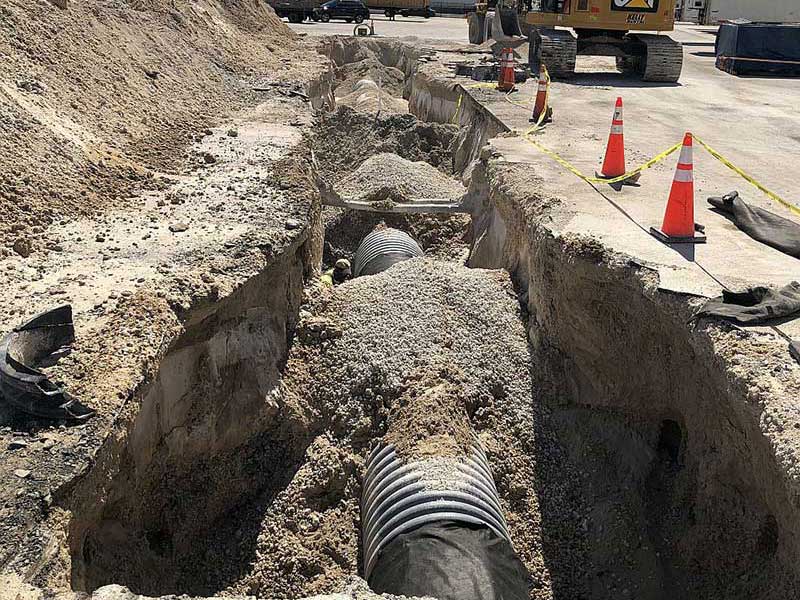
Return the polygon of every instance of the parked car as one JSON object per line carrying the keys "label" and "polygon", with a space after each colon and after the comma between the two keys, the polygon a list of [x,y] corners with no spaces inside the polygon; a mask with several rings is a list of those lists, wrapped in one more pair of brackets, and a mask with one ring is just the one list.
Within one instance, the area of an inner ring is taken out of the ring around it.
{"label": "parked car", "polygon": [[426,18],[435,17],[436,15],[435,11],[428,6],[420,8],[414,8],[404,9],[400,10],[400,15],[404,17],[408,17],[417,16]]}
{"label": "parked car", "polygon": [[359,0],[330,0],[315,10],[315,15],[321,22],[328,22],[333,19],[340,19],[349,23],[352,22],[360,23],[370,17],[370,12],[364,3]]}
{"label": "parked car", "polygon": [[275,11],[278,16],[282,18],[286,18],[293,23],[299,23],[307,19],[317,20],[314,17],[315,13],[315,9],[319,7],[319,0],[267,0],[267,2]]}

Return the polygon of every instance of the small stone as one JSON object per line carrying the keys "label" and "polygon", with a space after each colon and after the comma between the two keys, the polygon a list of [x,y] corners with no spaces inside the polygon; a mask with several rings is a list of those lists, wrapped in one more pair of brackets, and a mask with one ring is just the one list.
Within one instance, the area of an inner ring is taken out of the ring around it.
{"label": "small stone", "polygon": [[101,243],[106,241],[106,237],[101,234],[97,234],[95,238],[95,241]]}
{"label": "small stone", "polygon": [[183,232],[187,231],[189,229],[189,225],[184,222],[180,222],[169,225],[169,230],[174,233]]}
{"label": "small stone", "polygon": [[19,478],[24,479],[28,478],[31,474],[31,470],[22,469],[18,469],[14,471],[14,475]]}
{"label": "small stone", "polygon": [[207,273],[203,273],[201,276],[202,281],[206,283],[212,283],[214,280],[213,276]]}
{"label": "small stone", "polygon": [[29,445],[26,441],[19,439],[15,439],[10,442],[8,446],[9,449],[12,450],[25,448]]}
{"label": "small stone", "polygon": [[238,130],[234,129],[230,129],[226,132],[228,136],[233,138],[238,137],[239,133],[238,134]]}
{"label": "small stone", "polygon": [[205,163],[208,164],[213,164],[217,162],[217,158],[212,154],[208,152],[204,152],[202,156]]}
{"label": "small stone", "polygon": [[298,229],[300,226],[300,222],[294,219],[290,219],[285,222],[285,228],[289,230],[291,230]]}
{"label": "small stone", "polygon": [[32,252],[32,247],[30,241],[26,238],[18,238],[13,245],[13,250],[19,255],[24,258],[29,257]]}

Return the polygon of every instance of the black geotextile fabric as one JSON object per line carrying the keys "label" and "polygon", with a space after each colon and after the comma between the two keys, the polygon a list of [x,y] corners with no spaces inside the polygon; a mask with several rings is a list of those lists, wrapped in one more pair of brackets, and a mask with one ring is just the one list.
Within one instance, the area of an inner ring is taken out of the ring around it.
{"label": "black geotextile fabric", "polygon": [[762,286],[748,288],[742,292],[723,291],[723,297],[709,299],[694,318],[715,317],[743,324],[758,324],[789,317],[800,316],[800,283],[795,281],[779,289],[773,289]]}
{"label": "black geotextile fabric", "polygon": [[498,536],[487,527],[449,521],[424,525],[394,538],[381,552],[369,578],[369,584],[374,592],[410,596],[428,596],[444,600],[528,600],[529,577],[526,569],[507,540]]}
{"label": "black geotextile fabric", "polygon": [[800,74],[800,64],[792,64],[800,61],[800,25],[756,24],[740,24],[728,23],[720,26],[716,41],[717,67],[736,74],[770,73],[775,74]]}
{"label": "black geotextile fabric", "polygon": [[713,206],[728,215],[738,228],[754,239],[796,258],[800,258],[800,224],[777,215],[767,210],[749,205],[734,191],[722,197],[714,197],[708,198],[708,202]]}

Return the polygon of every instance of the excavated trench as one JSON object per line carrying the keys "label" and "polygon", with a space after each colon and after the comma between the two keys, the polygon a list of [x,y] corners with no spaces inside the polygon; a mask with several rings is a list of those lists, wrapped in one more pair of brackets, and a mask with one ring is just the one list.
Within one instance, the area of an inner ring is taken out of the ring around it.
{"label": "excavated trench", "polygon": [[[297,246],[212,311],[194,316],[162,361],[156,377],[140,390],[140,407],[98,454],[97,462],[72,495],[69,531],[72,588],[84,591],[117,582],[145,595],[235,593],[288,599],[340,590],[344,578],[361,573],[359,502],[365,459],[400,409],[426,415],[405,432],[411,439],[460,434],[448,427],[452,414],[465,415],[485,446],[515,548],[531,575],[531,599],[796,598],[797,513],[782,484],[773,456],[714,350],[691,339],[679,299],[654,298],[652,282],[633,266],[616,262],[590,241],[558,239],[546,228],[548,205],[534,206],[536,195],[514,196],[507,167],[479,159],[481,146],[503,128],[468,99],[462,103],[459,128],[447,124],[459,92],[421,69],[431,54],[396,43],[345,39],[331,42],[322,50],[337,66],[310,89],[314,107],[331,109],[336,95],[353,100],[359,78],[380,79],[397,103],[377,102],[374,92],[332,113],[322,112],[310,143],[319,179],[330,182],[347,175],[375,152],[391,152],[460,175],[468,165],[471,215],[392,215],[327,208],[309,240],[323,236],[323,268],[352,255],[365,234],[384,225],[407,231],[421,243],[427,256],[328,290],[303,282],[311,253]],[[398,111],[375,119],[377,104]]]}

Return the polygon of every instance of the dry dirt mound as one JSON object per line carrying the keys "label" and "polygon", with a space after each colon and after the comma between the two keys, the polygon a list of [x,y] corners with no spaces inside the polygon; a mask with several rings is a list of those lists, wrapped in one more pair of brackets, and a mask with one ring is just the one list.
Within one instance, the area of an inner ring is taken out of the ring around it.
{"label": "dry dirt mound", "polygon": [[386,200],[402,203],[432,199],[457,201],[466,191],[462,185],[454,179],[445,175],[425,162],[412,162],[392,153],[382,153],[365,160],[356,171],[336,184],[334,188],[341,196],[355,201],[370,202]]}
{"label": "dry dirt mound", "polygon": [[337,104],[349,106],[363,112],[375,114],[402,114],[408,112],[408,102],[402,99],[397,98],[385,91],[372,79],[361,79],[352,85],[352,91],[341,96],[337,96]]}
{"label": "dry dirt mound", "polygon": [[5,0],[0,7],[0,231],[5,236],[6,254],[16,241],[16,251],[23,255],[38,248],[43,230],[50,223],[124,204],[135,189],[159,183],[152,172],[170,170],[179,164],[188,141],[225,113],[257,99],[244,80],[265,73],[280,72],[282,55],[296,43],[296,37],[265,3],[222,0],[81,0],[61,9],[45,0]]}
{"label": "dry dirt mound", "polygon": [[394,115],[376,120],[374,114],[361,113],[347,106],[340,106],[336,111],[322,119],[315,126],[313,143],[321,174],[330,182],[338,180],[358,167],[364,160],[378,153],[390,152],[412,161],[425,161],[448,173],[452,173],[452,160],[451,145],[459,128],[453,125],[421,122],[411,114]]}

